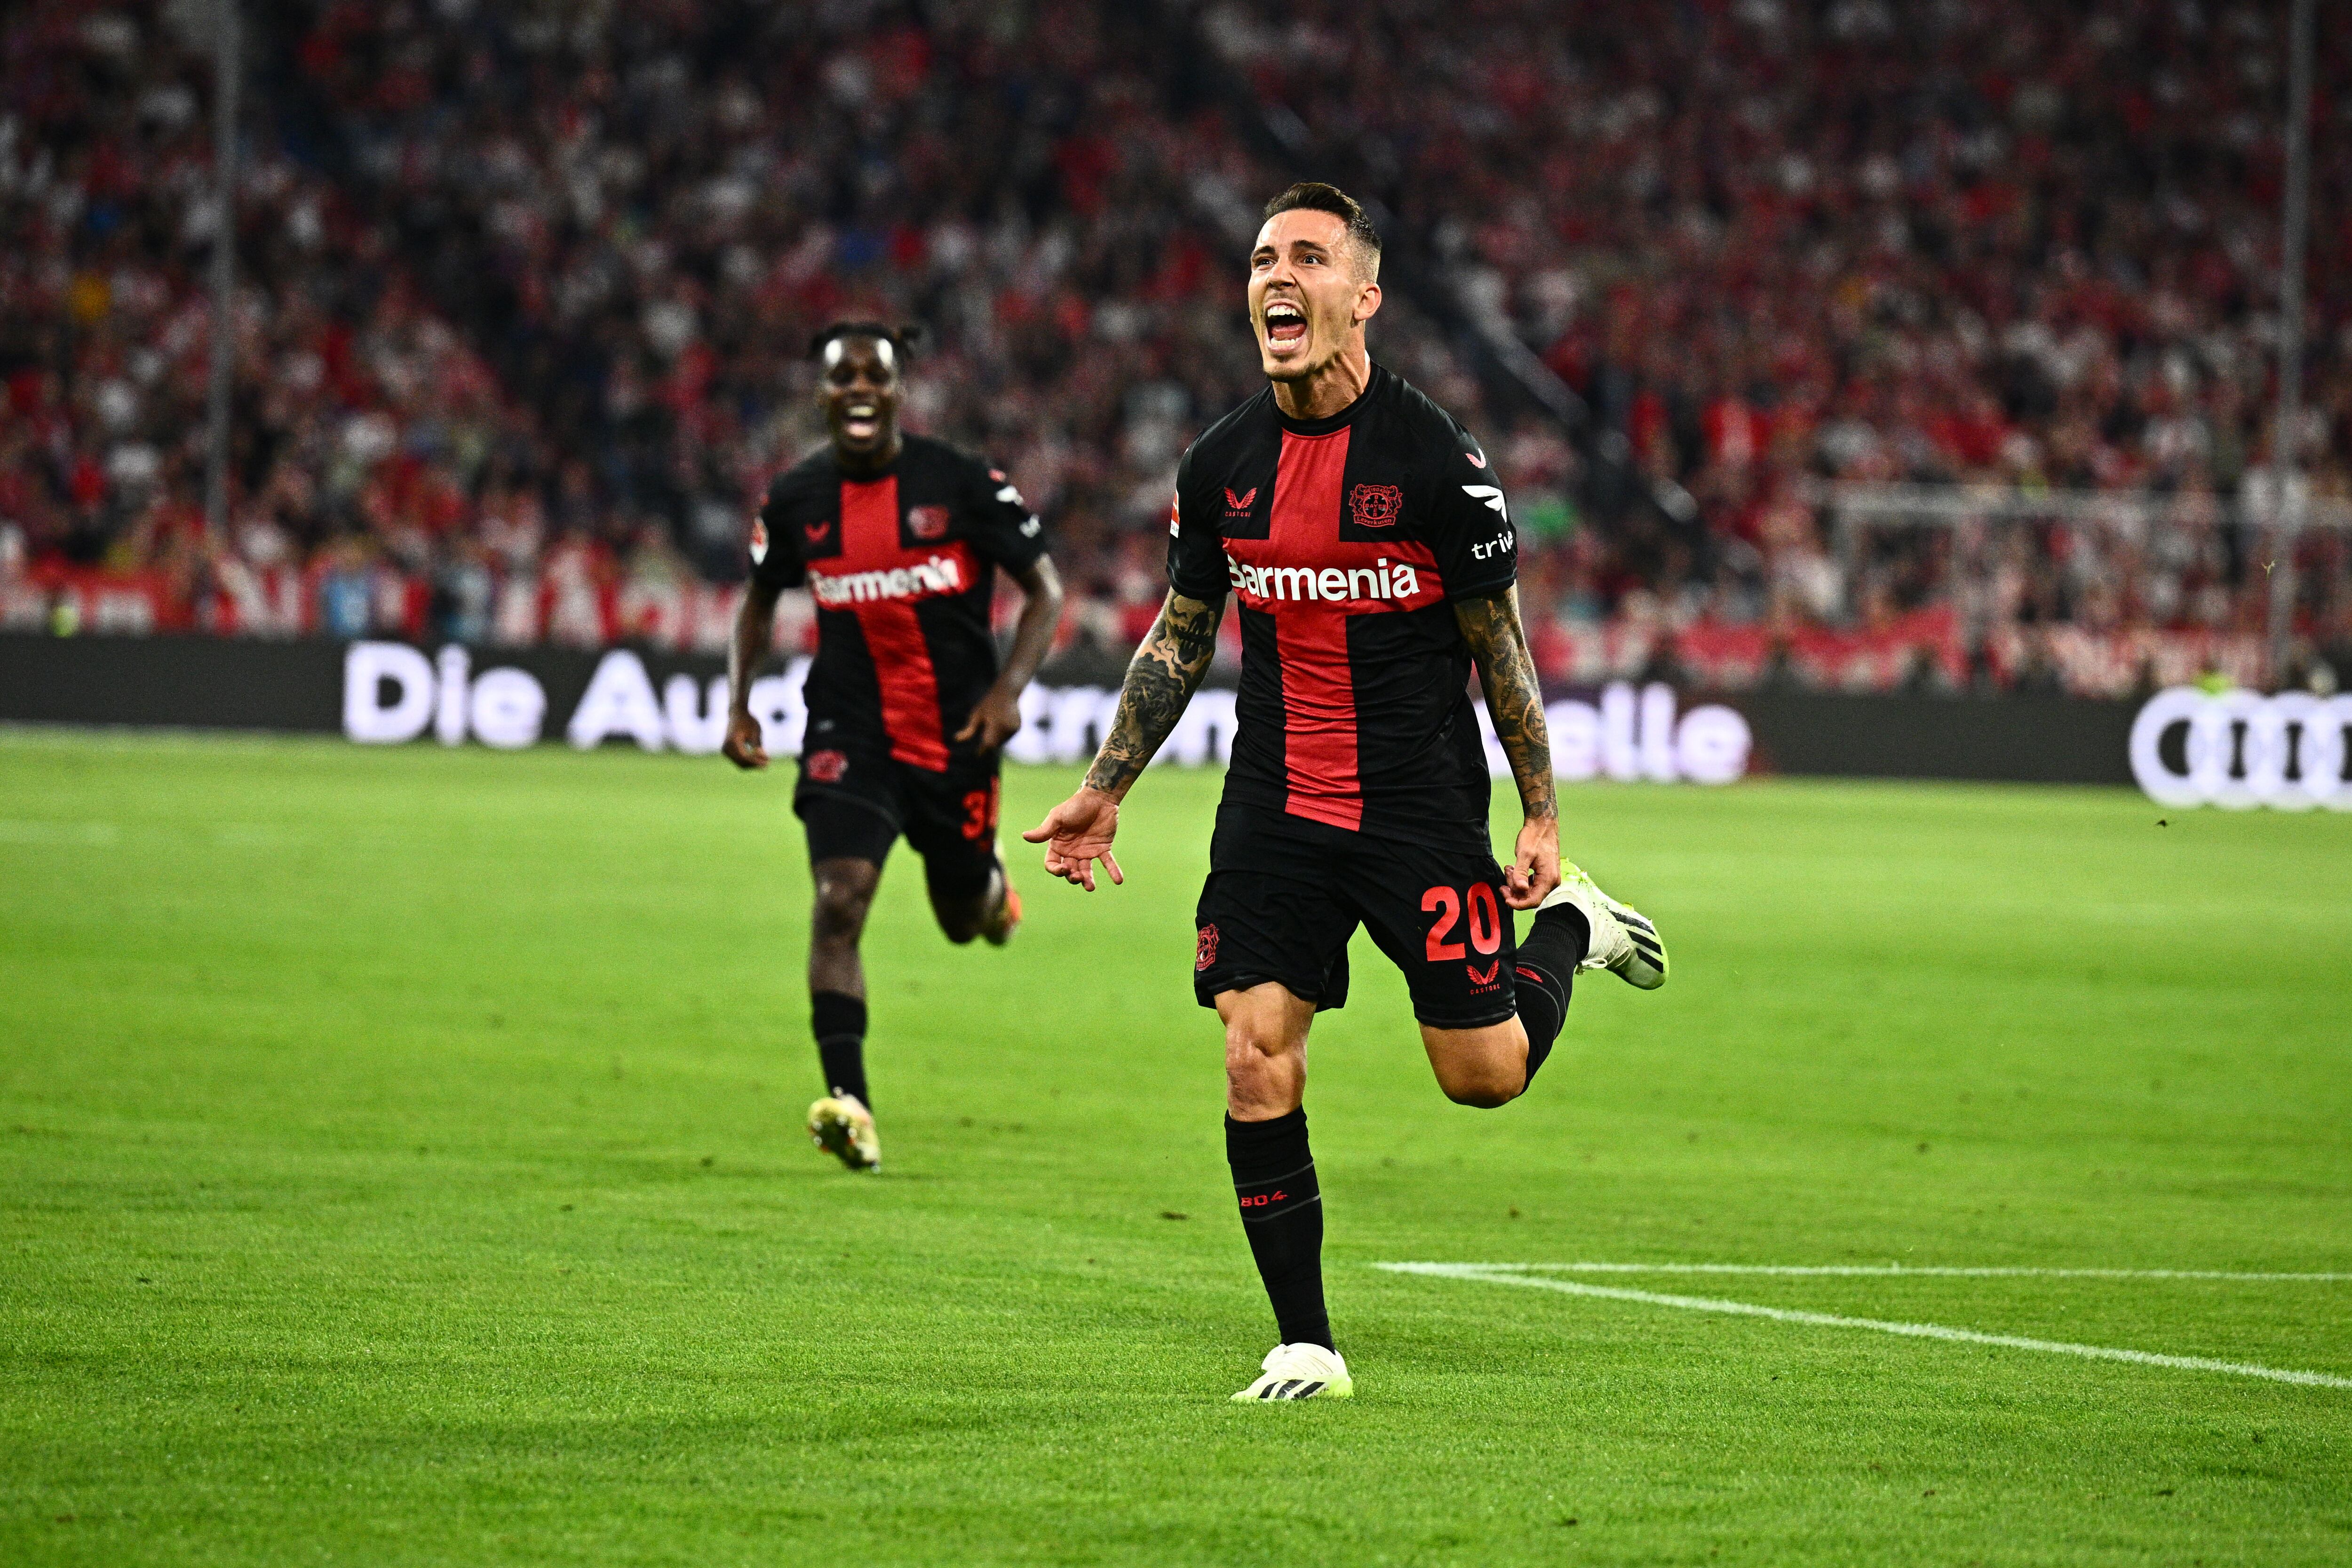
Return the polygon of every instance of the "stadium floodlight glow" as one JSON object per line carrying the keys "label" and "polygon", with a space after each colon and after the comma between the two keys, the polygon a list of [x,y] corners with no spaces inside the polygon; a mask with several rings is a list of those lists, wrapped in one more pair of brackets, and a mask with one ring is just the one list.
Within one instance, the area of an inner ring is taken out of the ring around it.
{"label": "stadium floodlight glow", "polygon": [[2347,780],[2347,730],[2352,730],[2352,695],[2325,699],[2303,691],[2269,695],[2242,689],[2215,694],[2189,686],[2158,691],[2137,713],[2129,736],[2129,760],[2134,777],[2147,795],[2162,805],[2185,808],[2209,804],[2239,810],[2263,806],[2299,812],[2317,806],[2352,812],[2352,780]]}

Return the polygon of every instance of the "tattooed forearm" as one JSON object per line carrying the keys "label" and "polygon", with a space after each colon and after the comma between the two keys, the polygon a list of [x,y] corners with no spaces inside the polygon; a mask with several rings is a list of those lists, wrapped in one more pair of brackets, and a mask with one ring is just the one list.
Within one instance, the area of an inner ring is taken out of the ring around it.
{"label": "tattooed forearm", "polygon": [[1516,587],[1496,597],[1460,601],[1454,605],[1458,625],[1475,658],[1496,732],[1510,762],[1526,814],[1529,818],[1556,816],[1557,803],[1542,699],[1519,616]]}
{"label": "tattooed forearm", "polygon": [[1126,675],[1114,723],[1086,778],[1087,787],[1122,797],[1176,725],[1212,662],[1223,605],[1205,604],[1171,592],[1151,629],[1136,652]]}

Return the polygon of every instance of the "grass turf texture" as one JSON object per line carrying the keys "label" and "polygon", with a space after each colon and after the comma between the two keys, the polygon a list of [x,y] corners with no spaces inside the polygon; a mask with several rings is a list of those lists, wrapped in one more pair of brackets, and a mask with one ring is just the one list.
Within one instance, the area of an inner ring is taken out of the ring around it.
{"label": "grass turf texture", "polygon": [[[1190,922],[1217,779],[1157,771],[1126,816],[1123,888],[1084,897],[1018,859],[1029,921],[1010,952],[950,948],[929,926],[912,859],[893,860],[867,942],[886,1177],[854,1178],[808,1148],[799,1121],[817,1085],[801,980],[807,883],[784,771],[742,779],[712,760],[14,734],[0,749],[0,1562],[43,1563],[2343,1563],[2352,1552],[2352,1394],[1381,1273],[1374,1260],[1646,1260],[2352,1269],[2351,818],[2160,812],[2126,793],[1812,784],[1568,792],[1570,851],[1665,925],[1678,967],[1658,996],[1590,980],[1534,1095],[1496,1113],[1450,1107],[1428,1081],[1399,980],[1360,941],[1354,1004],[1318,1026],[1311,1110],[1329,1215],[1330,1297],[1358,1399],[1276,1409],[1227,1405],[1271,1340],[1222,1167],[1219,1031],[1189,997]],[[2044,1279],[1647,1278],[1603,1283],[2352,1374],[2352,1285]],[[1030,823],[1069,780],[1045,770],[1008,777],[1007,827]]]}

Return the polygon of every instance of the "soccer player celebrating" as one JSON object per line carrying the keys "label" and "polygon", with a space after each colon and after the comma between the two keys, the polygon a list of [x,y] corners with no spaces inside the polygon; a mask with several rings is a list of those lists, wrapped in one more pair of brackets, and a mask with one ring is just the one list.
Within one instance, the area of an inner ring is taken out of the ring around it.
{"label": "soccer player celebrating", "polygon": [[[1096,862],[1121,882],[1113,849],[1119,804],[1174,725],[1209,666],[1225,599],[1238,599],[1243,651],[1236,736],[1196,916],[1195,996],[1221,1015],[1226,1036],[1226,1149],[1245,1230],[1281,1338],[1239,1400],[1347,1397],[1353,1384],[1332,1339],[1321,1279],[1322,1210],[1303,1107],[1307,1038],[1316,1011],[1345,1003],[1348,940],[1360,922],[1407,978],[1424,1048],[1442,1090],[1457,1103],[1496,1108],[1523,1093],[1561,1030],[1576,971],[1605,967],[1644,990],[1664,984],[1667,960],[1654,926],[1559,859],[1557,809],[1542,705],[1516,604],[1514,537],[1502,492],[1476,441],[1427,397],[1368,358],[1364,328],[1380,306],[1380,239],[1359,204],[1333,186],[1307,182],[1272,200],[1249,261],[1247,301],[1269,387],[1212,426],[1182,457],[1171,526],[1171,593],[1127,673],[1115,722],[1080,789],[1024,837],[1046,845],[1046,869],[1093,891]],[[1488,772],[1466,685],[1474,660],[1525,810],[1512,865],[1498,867],[1488,846]],[[1524,945],[1508,910],[1538,910]]]}
{"label": "soccer player celebrating", "polygon": [[[864,1060],[867,1013],[859,942],[887,855],[901,833],[923,859],[930,906],[950,941],[1004,943],[1020,921],[1022,906],[997,854],[1000,748],[1022,725],[1017,700],[1051,646],[1063,594],[1035,518],[1003,473],[940,442],[899,431],[905,342],[882,324],[849,321],[828,328],[811,345],[823,365],[817,395],[831,443],[773,480],[751,534],[750,583],[734,628],[725,754],[741,769],[766,767],[761,726],[748,708],[751,674],[772,644],[774,606],[782,589],[806,584],[815,600],[820,640],[804,688],[808,719],[793,805],[806,833],[815,889],[808,966],[814,1030],[828,1090],[809,1110],[812,1138],[854,1170],[877,1171],[880,1154]],[[1010,652],[1000,670],[989,621],[995,570],[1003,566],[1025,594]]]}

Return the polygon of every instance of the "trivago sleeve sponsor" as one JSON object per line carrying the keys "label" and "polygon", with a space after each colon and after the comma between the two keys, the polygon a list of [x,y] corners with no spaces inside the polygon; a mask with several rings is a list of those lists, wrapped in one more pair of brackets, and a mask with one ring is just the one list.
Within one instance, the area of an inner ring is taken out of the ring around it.
{"label": "trivago sleeve sponsor", "polygon": [[1516,582],[1516,534],[1501,482],[1477,442],[1449,418],[1433,434],[1438,445],[1429,467],[1436,477],[1428,483],[1420,509],[1420,526],[1436,560],[1449,600],[1491,595],[1508,588]]}
{"label": "trivago sleeve sponsor", "polygon": [[1169,575],[1171,589],[1186,597],[1204,603],[1222,603],[1229,587],[1229,564],[1222,547],[1217,508],[1197,494],[1195,448],[1189,448],[1180,463],[1170,518]]}
{"label": "trivago sleeve sponsor", "polygon": [[959,531],[980,554],[1017,576],[1047,551],[1041,521],[1030,509],[1005,472],[976,458],[967,461],[961,506],[958,510]]}

